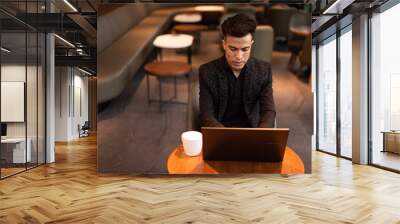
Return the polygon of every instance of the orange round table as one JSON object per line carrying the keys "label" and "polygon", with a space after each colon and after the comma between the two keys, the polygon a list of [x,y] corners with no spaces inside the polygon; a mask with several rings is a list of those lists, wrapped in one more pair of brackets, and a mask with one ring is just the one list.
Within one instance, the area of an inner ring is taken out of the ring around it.
{"label": "orange round table", "polygon": [[210,174],[233,173],[269,173],[292,174],[300,174],[304,173],[304,166],[303,162],[296,152],[289,147],[286,147],[284,157],[282,162],[272,163],[274,162],[253,162],[231,161],[204,161],[202,155],[191,157],[186,155],[183,150],[183,146],[181,144],[170,154],[167,162],[167,166],[169,174]]}

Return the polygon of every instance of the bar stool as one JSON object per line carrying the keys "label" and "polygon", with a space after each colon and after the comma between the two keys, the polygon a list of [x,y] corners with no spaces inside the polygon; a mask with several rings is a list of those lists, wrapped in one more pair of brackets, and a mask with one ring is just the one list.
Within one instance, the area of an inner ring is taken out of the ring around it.
{"label": "bar stool", "polygon": [[[147,89],[148,103],[155,102],[159,102],[159,109],[162,113],[162,107],[164,103],[186,104],[187,106],[190,99],[190,92],[191,74],[192,66],[188,63],[176,61],[156,61],[146,64],[144,67],[145,72],[147,81]],[[186,77],[188,81],[188,102],[173,101],[172,99],[176,99],[177,95],[177,77]],[[174,95],[171,99],[167,100],[162,100],[162,82],[166,80],[172,78],[174,79]],[[149,76],[154,76],[158,79],[159,85],[159,99],[152,99],[150,95],[150,83]]]}
{"label": "bar stool", "polygon": [[195,12],[190,12],[185,13],[181,13],[174,16],[174,22],[178,23],[189,24],[197,23],[201,22],[202,18],[202,17],[201,13]]}
{"label": "bar stool", "polygon": [[180,25],[175,25],[173,28],[174,32],[179,33],[187,34],[192,35],[194,39],[193,42],[193,50],[195,53],[199,49],[201,37],[201,32],[207,30],[207,26],[202,25],[198,24],[178,24]]}

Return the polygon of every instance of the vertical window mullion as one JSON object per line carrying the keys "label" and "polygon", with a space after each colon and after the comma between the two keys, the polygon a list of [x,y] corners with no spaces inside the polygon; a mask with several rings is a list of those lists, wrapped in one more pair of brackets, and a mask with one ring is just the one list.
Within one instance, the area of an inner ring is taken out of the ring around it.
{"label": "vertical window mullion", "polygon": [[[37,30],[36,33],[36,77],[36,166],[40,165],[39,164],[39,34]],[[36,13],[39,13],[39,1],[37,0],[36,3]]]}
{"label": "vertical window mullion", "polygon": [[341,92],[340,88],[341,76],[340,53],[340,38],[341,34],[340,29],[341,28],[337,27],[336,36],[336,152],[337,156],[341,156],[341,119],[340,114]]}
{"label": "vertical window mullion", "polygon": [[316,126],[316,149],[319,149],[319,44],[317,44],[315,49],[316,49],[316,69],[316,105]]}
{"label": "vertical window mullion", "polygon": [[373,163],[372,132],[372,95],[371,97],[372,91],[372,87],[371,83],[372,77],[372,67],[371,63],[372,47],[372,34],[371,23],[372,15],[371,10],[368,14],[367,27],[368,27],[367,36],[367,44],[368,48],[367,59],[367,63],[368,67],[367,72],[368,94],[367,98],[368,106],[368,116],[367,114],[368,120],[368,126],[367,124],[368,130],[368,142],[367,146],[368,150],[368,164],[372,164]]}
{"label": "vertical window mullion", "polygon": [[[26,22],[25,25],[25,85],[24,92],[25,90],[24,97],[24,111],[25,131],[25,170],[27,170],[27,163],[28,151],[27,153],[28,147],[27,135],[28,129],[27,109],[27,101],[28,77],[28,32],[28,27]],[[25,2],[25,21],[27,21],[27,0]]]}

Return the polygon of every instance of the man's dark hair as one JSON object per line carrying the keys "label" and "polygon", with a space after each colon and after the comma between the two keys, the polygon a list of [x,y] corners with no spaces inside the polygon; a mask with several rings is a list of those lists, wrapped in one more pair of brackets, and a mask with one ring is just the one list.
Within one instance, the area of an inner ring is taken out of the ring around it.
{"label": "man's dark hair", "polygon": [[253,18],[245,14],[240,13],[236,15],[231,17],[230,17],[223,22],[221,28],[222,26],[222,34],[225,39],[227,35],[235,37],[243,37],[250,33],[252,36],[255,31],[257,24],[256,20]]}

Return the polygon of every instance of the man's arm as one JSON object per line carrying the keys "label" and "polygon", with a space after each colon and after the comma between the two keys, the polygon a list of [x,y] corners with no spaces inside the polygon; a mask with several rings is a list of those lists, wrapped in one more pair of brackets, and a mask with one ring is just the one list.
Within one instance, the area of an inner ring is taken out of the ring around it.
{"label": "man's arm", "polygon": [[203,67],[199,67],[199,74],[200,96],[199,102],[200,106],[200,110],[201,126],[212,127],[223,127],[223,125],[216,119],[213,99],[210,92],[209,88],[204,80],[205,72]]}
{"label": "man's arm", "polygon": [[274,127],[276,114],[273,96],[272,81],[272,73],[271,68],[269,65],[267,77],[268,76],[269,77],[262,89],[260,97],[260,121],[258,125],[259,127],[264,128],[269,128]]}

